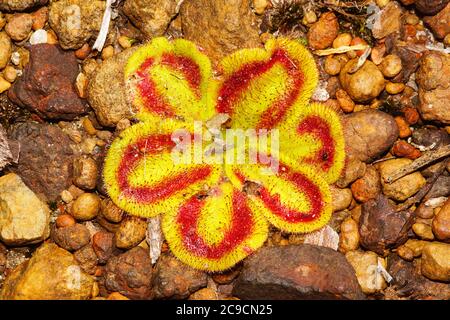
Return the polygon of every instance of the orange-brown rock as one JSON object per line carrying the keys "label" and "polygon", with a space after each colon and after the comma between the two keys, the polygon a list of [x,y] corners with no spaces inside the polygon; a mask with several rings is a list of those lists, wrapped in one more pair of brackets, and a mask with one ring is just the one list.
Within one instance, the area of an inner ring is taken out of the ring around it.
{"label": "orange-brown rock", "polygon": [[374,199],[381,191],[381,187],[380,178],[377,170],[373,166],[368,166],[365,173],[363,177],[355,181],[351,186],[351,190],[354,197],[357,201],[362,202],[366,202],[371,199]]}
{"label": "orange-brown rock", "polygon": [[415,159],[419,158],[422,154],[418,149],[410,144],[403,140],[398,140],[394,145],[392,149],[392,153],[397,156],[399,157],[403,157],[414,160]]}
{"label": "orange-brown rock", "polygon": [[308,32],[307,37],[309,46],[314,49],[324,49],[330,47],[333,43],[338,34],[339,28],[339,24],[338,20],[336,16],[333,12],[326,12],[321,16],[317,22],[312,25]]}

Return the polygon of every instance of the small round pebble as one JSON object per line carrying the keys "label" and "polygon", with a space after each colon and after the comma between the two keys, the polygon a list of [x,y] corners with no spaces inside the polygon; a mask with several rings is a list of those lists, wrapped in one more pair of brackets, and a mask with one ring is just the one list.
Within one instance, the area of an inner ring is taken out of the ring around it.
{"label": "small round pebble", "polygon": [[390,94],[396,94],[400,93],[405,89],[405,85],[402,83],[398,83],[388,82],[386,85],[386,91]]}
{"label": "small round pebble", "polygon": [[114,54],[114,47],[110,45],[110,46],[105,47],[102,51],[101,56],[103,60],[105,60],[111,58]]}
{"label": "small round pebble", "polygon": [[13,83],[17,77],[17,71],[14,67],[10,66],[6,66],[4,70],[3,71],[3,75],[4,79],[11,83]]}
{"label": "small round pebble", "polygon": [[84,221],[94,219],[97,215],[99,211],[100,207],[100,198],[96,194],[92,193],[84,193],[78,197],[73,203],[71,213],[74,218],[78,220]]}
{"label": "small round pebble", "polygon": [[76,223],[75,219],[70,215],[68,214],[61,214],[63,215],[59,215],[56,220],[56,226],[59,228],[69,227],[75,225]]}
{"label": "small round pebble", "polygon": [[401,60],[397,55],[391,54],[387,56],[383,59],[383,60],[379,66],[380,70],[383,74],[386,77],[390,78],[394,77],[398,74],[399,74],[402,69],[402,64]]}
{"label": "small round pebble", "polygon": [[339,48],[345,46],[349,46],[352,40],[352,35],[349,33],[340,33],[333,42],[332,46],[334,47],[332,48]]}
{"label": "small round pebble", "polygon": [[328,56],[325,58],[324,65],[324,70],[330,75],[338,75],[341,69],[341,65],[339,61],[332,56]]}
{"label": "small round pebble", "polygon": [[406,138],[410,136],[411,136],[412,132],[407,122],[403,117],[399,116],[395,117],[395,119],[396,122],[399,130],[399,137],[402,138]]}

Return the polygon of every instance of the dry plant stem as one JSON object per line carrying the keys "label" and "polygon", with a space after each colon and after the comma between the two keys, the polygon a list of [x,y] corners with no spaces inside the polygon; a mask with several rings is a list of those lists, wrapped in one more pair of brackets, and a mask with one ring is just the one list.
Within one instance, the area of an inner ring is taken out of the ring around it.
{"label": "dry plant stem", "polygon": [[359,70],[364,64],[371,52],[371,48],[369,47],[367,47],[364,52],[358,60],[356,64],[348,71],[348,73],[353,74]]}
{"label": "dry plant stem", "polygon": [[450,144],[436,150],[427,152],[417,159],[410,164],[397,170],[390,175],[384,179],[386,183],[392,183],[397,180],[425,166],[430,163],[450,155]]}
{"label": "dry plant stem", "polygon": [[342,46],[338,48],[334,48],[321,50],[317,50],[313,52],[315,55],[322,56],[344,53],[351,51],[358,50],[368,50],[366,49],[370,47],[369,46],[364,44],[358,44],[360,45],[346,46]]}
{"label": "dry plant stem", "polygon": [[377,160],[372,162],[372,165],[390,160],[396,159],[398,157],[393,156],[389,157],[380,159]]}
{"label": "dry plant stem", "polygon": [[432,188],[434,184],[445,169],[447,164],[448,160],[445,160],[440,163],[438,168],[428,180],[426,184],[412,197],[400,205],[396,207],[396,212],[399,212],[407,209],[423,200],[428,200],[426,196]]}

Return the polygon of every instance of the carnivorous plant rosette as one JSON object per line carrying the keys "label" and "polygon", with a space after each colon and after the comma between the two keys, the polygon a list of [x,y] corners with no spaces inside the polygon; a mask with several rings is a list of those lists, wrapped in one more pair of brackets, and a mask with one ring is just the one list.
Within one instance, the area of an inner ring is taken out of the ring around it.
{"label": "carnivorous plant rosette", "polygon": [[[141,47],[130,57],[125,70],[127,87],[140,122],[121,132],[108,149],[104,167],[104,179],[109,195],[118,206],[131,214],[146,217],[162,216],[162,230],[172,252],[183,262],[197,269],[216,271],[228,269],[263,245],[268,235],[268,222],[285,232],[309,232],[319,229],[329,221],[331,214],[331,199],[329,185],[338,179],[344,164],[344,142],[341,124],[337,114],[325,106],[308,103],[319,78],[312,55],[298,41],[279,38],[268,41],[263,49],[243,49],[224,58],[214,73],[210,60],[191,42],[180,39],[170,42],[164,38],[155,38],[148,44]],[[277,130],[278,136],[267,136],[267,145],[280,147],[276,154],[273,147],[264,149],[255,140],[247,139],[245,144],[223,142],[222,135],[230,129],[243,130],[254,129],[257,137],[266,132]],[[173,152],[182,139],[186,148],[184,152],[192,161],[174,161]],[[229,160],[242,151],[246,151],[246,159],[256,155],[257,162]],[[178,141],[173,137],[177,131],[187,133]],[[276,169],[269,164],[268,158],[278,161]],[[218,144],[220,148],[213,152],[208,148]]]}

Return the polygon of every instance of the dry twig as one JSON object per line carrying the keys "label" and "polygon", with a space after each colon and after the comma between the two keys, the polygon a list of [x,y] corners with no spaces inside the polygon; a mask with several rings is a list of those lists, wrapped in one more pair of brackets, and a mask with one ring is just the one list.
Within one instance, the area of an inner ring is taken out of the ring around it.
{"label": "dry twig", "polygon": [[437,160],[450,156],[450,144],[435,150],[424,153],[421,157],[415,160],[407,166],[400,168],[384,179],[385,182],[390,184],[399,179],[417,170],[422,168],[427,165]]}
{"label": "dry twig", "polygon": [[447,164],[448,159],[440,163],[437,169],[433,174],[428,180],[426,184],[412,197],[411,196],[408,200],[396,207],[396,212],[399,212],[407,209],[423,200],[427,200],[426,196],[432,188],[434,184],[445,169]]}

